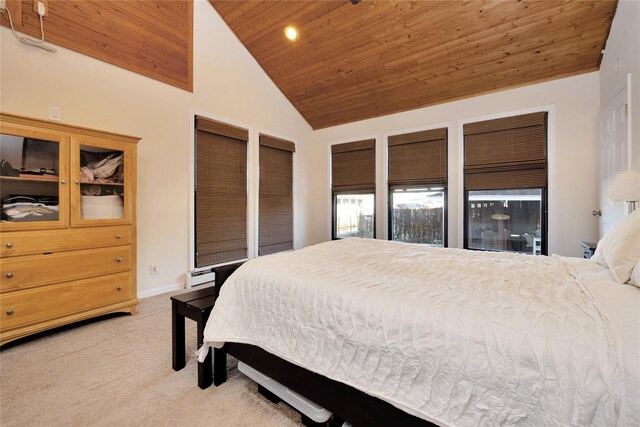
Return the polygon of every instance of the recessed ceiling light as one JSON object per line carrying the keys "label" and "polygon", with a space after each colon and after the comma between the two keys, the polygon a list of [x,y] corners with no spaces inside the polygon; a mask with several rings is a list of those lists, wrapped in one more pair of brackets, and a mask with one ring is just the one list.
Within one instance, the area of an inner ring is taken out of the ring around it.
{"label": "recessed ceiling light", "polygon": [[284,33],[286,37],[290,40],[294,41],[298,39],[298,31],[292,26],[288,26],[284,29]]}

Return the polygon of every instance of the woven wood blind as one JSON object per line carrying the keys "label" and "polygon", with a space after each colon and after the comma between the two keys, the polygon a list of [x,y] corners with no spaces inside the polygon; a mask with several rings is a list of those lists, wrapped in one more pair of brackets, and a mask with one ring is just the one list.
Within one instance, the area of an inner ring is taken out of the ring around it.
{"label": "woven wood blind", "polygon": [[240,128],[224,123],[219,122],[214,120],[199,116],[196,116],[196,128],[197,130],[224,136],[246,142],[248,141],[248,130],[246,129]]}
{"label": "woven wood blind", "polygon": [[447,128],[438,129],[411,133],[389,137],[388,144],[388,180],[390,185],[401,185],[412,184],[446,186],[447,182]]}
{"label": "woven wood blind", "polygon": [[259,256],[293,249],[293,201],[292,197],[293,175],[293,154],[296,145],[291,142],[260,134],[259,162],[260,168],[259,193]]}
{"label": "woven wood blind", "polygon": [[[195,208],[196,216],[195,231],[196,267],[202,267],[240,259],[247,257],[247,226],[246,222],[247,202],[247,180],[246,176],[247,154],[246,139],[239,139],[248,137],[248,132],[241,133],[238,128],[223,129],[224,124],[216,122],[216,128],[207,126],[212,121],[198,117],[196,123],[196,153]],[[238,138],[228,136],[235,134]]]}
{"label": "woven wood blind", "polygon": [[366,140],[342,144],[332,145],[332,191],[351,191],[375,189],[375,139]]}
{"label": "woven wood blind", "polygon": [[290,152],[295,152],[295,145],[293,142],[274,137],[266,135],[260,134],[259,138],[259,142],[260,146],[265,146],[273,148]]}
{"label": "woven wood blind", "polygon": [[541,112],[475,123],[464,125],[464,158],[465,190],[483,190],[525,188],[545,188],[547,180],[546,157],[546,113]]}

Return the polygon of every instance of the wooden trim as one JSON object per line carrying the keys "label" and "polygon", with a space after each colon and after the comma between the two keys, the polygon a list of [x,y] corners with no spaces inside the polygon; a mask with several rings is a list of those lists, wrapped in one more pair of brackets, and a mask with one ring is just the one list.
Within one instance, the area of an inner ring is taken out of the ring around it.
{"label": "wooden trim", "polygon": [[365,140],[357,141],[347,143],[335,144],[331,146],[331,150],[332,154],[345,152],[356,151],[362,150],[375,149],[375,139],[369,139]]}
{"label": "wooden trim", "polygon": [[447,134],[447,128],[441,128],[439,129],[435,129],[404,134],[391,136],[388,139],[388,146],[416,143],[439,140],[445,140],[446,144]]}
{"label": "wooden trim", "polygon": [[4,121],[27,126],[32,126],[66,133],[87,135],[103,139],[108,138],[133,144],[137,144],[142,138],[138,137],[111,132],[97,130],[91,128],[75,126],[68,124],[46,120],[30,118],[23,116],[0,112],[0,121],[4,122]]}
{"label": "wooden trim", "polygon": [[245,142],[248,142],[248,130],[201,116],[196,116],[196,129],[202,131],[231,138]]}
{"label": "wooden trim", "polygon": [[478,170],[471,172],[465,172],[464,181],[464,191],[494,190],[498,191],[502,190],[530,188],[547,188],[547,171],[545,167],[539,168],[532,167],[528,169],[518,170],[494,171],[487,172],[487,171]]}
{"label": "wooden trim", "polygon": [[490,120],[486,120],[464,124],[463,127],[463,132],[464,136],[474,135],[528,127],[544,126],[546,112],[535,112],[537,113],[532,113],[506,117]]}
{"label": "wooden trim", "polygon": [[444,178],[422,179],[408,180],[388,180],[389,190],[399,189],[406,188],[439,187],[447,187],[447,181],[446,177]]}
{"label": "wooden trim", "polygon": [[281,150],[292,152],[296,151],[295,143],[290,141],[278,138],[264,134],[259,134],[259,144],[262,145]]}
{"label": "wooden trim", "polygon": [[194,0],[188,0],[188,23],[187,56],[187,64],[188,70],[186,90],[193,93],[193,65],[194,37],[193,33],[194,11]]}
{"label": "wooden trim", "polygon": [[501,172],[537,169],[546,169],[546,159],[540,159],[540,160],[516,162],[488,164],[472,165],[466,166],[463,173],[467,174],[489,172]]}
{"label": "wooden trim", "polygon": [[333,195],[352,194],[375,194],[376,191],[375,186],[368,184],[364,184],[362,185],[350,185],[346,186],[332,187],[332,191]]}

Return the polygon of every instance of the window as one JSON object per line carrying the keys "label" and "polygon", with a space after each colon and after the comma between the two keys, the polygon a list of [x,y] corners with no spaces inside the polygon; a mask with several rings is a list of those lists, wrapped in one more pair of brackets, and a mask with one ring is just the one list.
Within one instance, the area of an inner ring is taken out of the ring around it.
{"label": "window", "polygon": [[464,146],[465,226],[465,248],[473,249],[541,254],[547,254],[547,235],[546,230],[547,216],[546,203],[547,185],[546,130],[547,114],[543,112],[468,124],[464,126]]}
{"label": "window", "polygon": [[247,258],[247,176],[246,172],[248,131],[202,117],[196,116],[195,165],[195,192],[194,196],[195,212],[195,267],[202,267]]}
{"label": "window", "polygon": [[393,136],[388,139],[389,223],[389,239],[398,241],[427,244],[437,246],[446,246],[447,242],[446,228],[447,182],[447,128],[438,129]]}
{"label": "window", "polygon": [[265,255],[293,249],[293,154],[295,150],[295,143],[261,134],[259,138],[260,145],[259,152],[259,165],[260,169],[259,188],[259,255]]}
{"label": "window", "polygon": [[469,235],[468,248],[475,249],[493,250],[541,254],[542,201],[542,189],[520,189],[511,190],[469,191],[467,204]]}
{"label": "window", "polygon": [[332,227],[332,235],[334,239],[349,237],[375,238],[375,140],[374,139],[341,144],[332,145],[332,194],[333,204]]}
{"label": "window", "polygon": [[390,191],[391,214],[390,219],[390,239],[396,241],[427,244],[437,246],[445,246],[445,206],[446,194],[444,189],[440,188],[429,189],[397,188]]}
{"label": "window", "polygon": [[334,217],[335,228],[334,229],[334,239],[351,237],[374,238],[374,230],[375,226],[374,217],[374,208],[375,198],[373,193],[364,193],[362,194],[335,194],[334,198],[336,206]]}

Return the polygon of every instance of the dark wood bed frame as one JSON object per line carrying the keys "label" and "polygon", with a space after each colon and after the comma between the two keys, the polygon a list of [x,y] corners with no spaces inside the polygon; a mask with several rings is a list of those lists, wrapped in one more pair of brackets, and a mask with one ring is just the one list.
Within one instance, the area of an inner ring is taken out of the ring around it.
{"label": "dark wood bed frame", "polygon": [[[228,342],[220,349],[214,349],[213,372],[213,382],[216,387],[222,384],[227,380],[226,362],[228,354],[232,356],[319,405],[331,412],[336,416],[351,423],[355,426],[435,426],[434,424],[409,414],[386,402],[347,385],[308,370],[284,360],[268,352],[257,346]],[[214,268],[215,276],[216,298],[221,288],[227,279],[242,263]]]}

